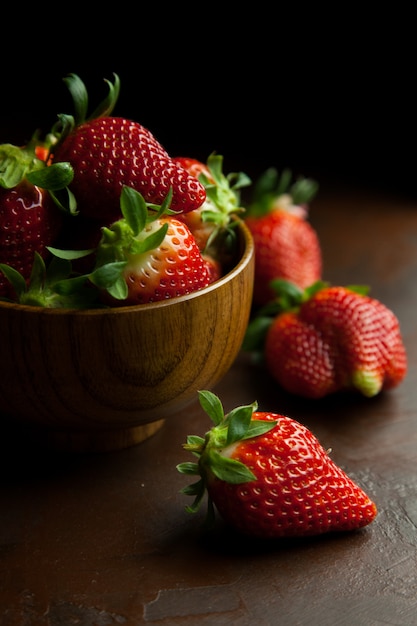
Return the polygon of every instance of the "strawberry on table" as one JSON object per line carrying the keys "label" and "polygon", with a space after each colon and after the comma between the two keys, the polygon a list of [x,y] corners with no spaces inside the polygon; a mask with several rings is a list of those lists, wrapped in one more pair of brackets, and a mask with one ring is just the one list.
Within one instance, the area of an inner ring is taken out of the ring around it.
{"label": "strawberry on table", "polygon": [[373,397],[382,391],[397,387],[407,374],[407,356],[401,333],[399,321],[393,312],[379,301],[369,296],[367,287],[353,286],[333,286],[320,281],[303,291],[292,283],[279,280],[273,282],[277,295],[276,299],[259,311],[249,324],[243,344],[243,349],[261,356],[267,369],[282,388],[293,394],[316,399],[341,391],[355,391],[366,397]]}
{"label": "strawberry on table", "polygon": [[291,184],[292,175],[288,169],[279,174],[275,168],[269,168],[254,184],[251,201],[248,205],[245,217],[245,222],[252,233],[255,245],[255,277],[253,301],[255,306],[263,306],[274,296],[270,284],[271,280],[280,278],[291,281],[304,289],[321,278],[322,266],[322,257],[320,243],[316,232],[308,220],[309,204],[317,192],[318,184],[304,177]]}
{"label": "strawberry on table", "polygon": [[128,186],[140,192],[148,203],[161,204],[171,187],[173,191],[171,206],[172,211],[182,213],[198,208],[206,198],[204,186],[171,157],[148,129],[135,121],[111,115],[118,98],[120,85],[117,74],[113,85],[108,80],[109,92],[108,96],[88,119],[86,110],[87,94],[84,84],[76,74],[70,74],[65,81],[72,95],[77,116],[61,115],[53,130],[56,140],[51,150],[53,162],[70,162],[74,171],[74,178],[70,187],[77,201],[78,210],[84,217],[96,219],[102,224],[107,225],[120,217],[120,194],[123,186]]}
{"label": "strawberry on table", "polygon": [[354,531],[370,524],[377,516],[377,507],[368,495],[333,461],[312,432],[300,423],[285,415],[259,411],[256,402],[251,405],[237,407],[225,415],[220,399],[209,391],[200,391],[199,396],[201,405],[215,424],[203,437],[190,435],[183,447],[196,456],[198,461],[181,463],[176,467],[180,473],[198,477],[198,481],[182,489],[183,493],[194,497],[194,503],[186,509],[192,513],[197,511],[206,493],[208,497],[208,518],[213,520],[215,506],[221,516],[231,527],[245,535],[265,539],[312,536],[332,532]]}

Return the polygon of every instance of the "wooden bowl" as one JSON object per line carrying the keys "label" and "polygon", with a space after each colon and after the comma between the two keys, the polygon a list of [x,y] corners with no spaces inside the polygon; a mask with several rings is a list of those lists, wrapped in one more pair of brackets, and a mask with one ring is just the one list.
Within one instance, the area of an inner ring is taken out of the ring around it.
{"label": "wooden bowl", "polygon": [[244,223],[239,223],[239,253],[234,268],[207,288],[189,295],[153,304],[109,309],[74,310],[50,309],[0,302],[0,323],[2,330],[2,341],[0,365],[0,412],[5,419],[9,418],[22,434],[28,430],[43,442],[62,449],[99,451],[119,449],[141,442],[156,432],[164,422],[182,411],[192,402],[197,400],[198,390],[212,388],[231,367],[240,349],[249,319],[253,291],[254,243]]}

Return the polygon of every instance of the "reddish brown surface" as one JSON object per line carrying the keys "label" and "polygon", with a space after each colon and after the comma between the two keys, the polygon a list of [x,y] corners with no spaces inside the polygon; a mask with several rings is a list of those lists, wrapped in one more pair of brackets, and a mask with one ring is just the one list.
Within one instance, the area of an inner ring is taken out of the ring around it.
{"label": "reddish brown surface", "polygon": [[256,369],[243,353],[216,389],[226,409],[257,399],[261,410],[273,410],[291,415],[311,428],[326,448],[331,446],[333,459],[368,492],[380,508],[376,521],[358,533],[271,543],[245,542],[218,522],[212,534],[204,534],[199,526],[205,510],[193,518],[183,510],[191,500],[178,492],[188,481],[174,469],[176,464],[190,457],[181,447],[188,433],[203,434],[210,425],[197,403],[142,444],[124,451],[86,456],[69,456],[44,452],[8,432],[2,434],[0,493],[0,626],[121,625],[214,625],[359,626],[383,625],[411,626],[417,623],[417,372],[417,203],[408,200],[340,189],[332,192],[323,186],[311,209],[311,220],[321,237],[324,259],[324,277],[335,284],[364,283],[372,285],[371,294],[393,309],[400,321],[409,358],[409,374],[400,387],[370,400],[357,397],[335,397],[316,402],[292,398],[280,391],[262,371]]}

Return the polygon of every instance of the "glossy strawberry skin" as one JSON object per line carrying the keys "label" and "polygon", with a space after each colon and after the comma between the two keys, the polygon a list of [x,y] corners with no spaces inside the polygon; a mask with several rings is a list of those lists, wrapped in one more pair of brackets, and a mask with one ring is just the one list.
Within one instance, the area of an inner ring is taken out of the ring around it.
{"label": "glossy strawberry skin", "polygon": [[197,159],[190,157],[184,157],[178,156],[173,158],[173,160],[184,168],[191,175],[197,178],[203,173],[209,179],[211,179],[211,174],[206,164],[202,162]]}
{"label": "glossy strawberry skin", "polygon": [[149,236],[151,229],[155,231],[166,223],[169,225],[165,238],[159,246],[145,254],[129,255],[123,274],[128,287],[128,297],[124,300],[116,300],[107,294],[103,294],[103,301],[113,306],[120,306],[144,304],[169,299],[188,294],[206,287],[218,278],[219,267],[210,259],[205,259],[202,255],[191,232],[186,225],[176,218],[172,217],[157,219],[144,233]]}
{"label": "glossy strawberry skin", "polygon": [[74,169],[74,179],[70,187],[76,198],[79,211],[86,217],[99,220],[103,224],[108,225],[120,216],[119,203],[122,186],[127,185],[139,191],[147,202],[160,204],[166,196],[171,185],[173,190],[171,209],[176,212],[186,212],[198,208],[204,201],[206,196],[204,187],[198,180],[172,159],[150,131],[137,122],[118,117],[100,117],[79,125],[56,148],[53,157],[54,161],[69,161]]}
{"label": "glossy strawberry skin", "polygon": [[[185,223],[192,233],[201,251],[205,250],[208,241],[213,232],[215,225],[209,221],[205,221],[202,216],[203,212],[207,206],[206,200],[198,209],[180,214],[179,219]],[[210,180],[212,180],[210,172],[206,164],[194,158],[188,157],[174,157],[174,161],[179,164],[191,175],[198,179],[199,175],[203,174]]]}
{"label": "glossy strawberry skin", "polygon": [[270,286],[270,281],[277,278],[291,281],[303,289],[320,279],[322,270],[322,257],[320,244],[317,233],[311,225],[302,214],[292,213],[284,209],[277,208],[260,217],[248,216],[245,221],[253,236],[255,247],[255,276],[253,301],[256,306],[264,306],[275,296]]}
{"label": "glossy strawberry skin", "polygon": [[399,326],[399,322],[394,313],[377,300],[342,287],[329,287],[319,291],[302,305],[299,310],[282,313],[274,319],[266,337],[265,354],[266,365],[273,376],[283,388],[293,394],[316,399],[342,390],[355,390],[370,398],[381,391],[400,385],[407,372],[407,357]]}
{"label": "glossy strawberry skin", "polygon": [[263,538],[297,537],[316,535],[330,532],[351,531],[364,527],[373,521],[377,514],[376,505],[368,496],[340,467],[335,464],[310,430],[291,418],[274,413],[254,412],[253,420],[277,420],[276,426],[265,434],[239,442],[224,450],[223,454],[246,465],[255,474],[255,480],[236,484],[229,483],[212,476],[208,479],[207,488],[209,495],[222,517],[230,526],[247,535]]}
{"label": "glossy strawberry skin", "polygon": [[[63,216],[46,191],[24,180],[15,187],[8,189],[0,187],[0,262],[8,265],[20,272],[25,279],[29,279],[34,261],[34,252],[38,252],[45,260],[49,255],[47,246],[53,245],[61,229],[63,221]],[[11,297],[10,282],[0,272],[0,295],[4,297]]]}

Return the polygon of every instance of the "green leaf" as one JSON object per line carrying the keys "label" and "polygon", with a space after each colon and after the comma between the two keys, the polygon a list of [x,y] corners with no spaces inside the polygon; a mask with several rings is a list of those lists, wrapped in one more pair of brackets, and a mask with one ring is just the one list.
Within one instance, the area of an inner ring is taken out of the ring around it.
{"label": "green leaf", "polygon": [[177,465],[177,469],[180,473],[190,475],[199,475],[199,466],[197,463],[185,462]]}
{"label": "green leaf", "polygon": [[193,484],[188,486],[181,490],[181,493],[188,495],[195,496],[194,501],[191,506],[186,506],[186,511],[190,513],[196,513],[198,510],[205,494],[205,483],[203,479],[202,479],[197,482]]}
{"label": "green leaf", "polygon": [[247,326],[242,346],[242,350],[248,352],[263,352],[266,336],[271,325],[272,321],[271,317],[259,316],[261,317],[255,317]]}
{"label": "green leaf", "polygon": [[242,406],[235,408],[228,413],[226,420],[228,427],[226,445],[229,445],[243,439],[244,438],[249,427],[252,416],[255,406],[253,405],[246,406]]}
{"label": "green leaf", "polygon": [[128,289],[127,284],[124,278],[121,275],[114,283],[107,288],[108,293],[114,298],[120,300],[125,300],[128,295]]}
{"label": "green leaf", "polygon": [[293,204],[299,205],[308,204],[316,194],[318,190],[318,184],[313,180],[301,177],[291,185],[292,173],[290,169],[284,169],[280,174],[276,168],[272,167],[264,171],[255,183],[252,196],[252,201],[248,207],[247,214],[252,216],[259,217],[268,213],[273,207],[277,199],[284,194],[290,195]]}
{"label": "green leaf", "polygon": [[54,285],[54,290],[60,295],[67,296],[72,295],[78,292],[85,287],[87,280],[87,276],[79,276],[75,277],[57,281]]}
{"label": "green leaf", "polygon": [[201,493],[201,489],[203,484],[203,480],[200,480],[196,482],[186,486],[182,488],[180,492],[186,495],[190,495],[193,496],[198,495]]}
{"label": "green leaf", "polygon": [[11,267],[6,264],[0,263],[0,269],[13,287],[16,294],[18,298],[27,290],[26,282],[24,278],[18,271]]}
{"label": "green leaf", "polygon": [[78,250],[73,250],[59,249],[51,246],[47,246],[48,251],[49,251],[56,257],[63,259],[72,261],[78,259],[83,258],[93,253],[96,249]]}
{"label": "green leaf", "polygon": [[147,217],[147,206],[143,197],[139,192],[132,188],[127,186],[123,186],[120,198],[120,205],[122,214],[132,230],[134,236],[136,236],[145,228]]}
{"label": "green leaf", "polygon": [[207,390],[203,390],[198,392],[199,401],[201,406],[211,419],[217,427],[224,419],[224,410],[221,402],[219,398],[215,394]]}
{"label": "green leaf", "polygon": [[245,439],[250,439],[264,434],[270,431],[276,426],[277,422],[276,420],[271,421],[259,420],[251,420],[251,422],[244,438]]}
{"label": "green leaf", "polygon": [[205,440],[202,437],[194,435],[189,435],[187,438],[187,445],[194,445],[192,446],[200,445],[200,446],[204,445]]}
{"label": "green leaf", "polygon": [[304,290],[292,282],[284,279],[273,279],[270,283],[270,285],[277,297],[279,297],[282,303],[282,308],[286,310],[299,306],[303,298]]}
{"label": "green leaf", "polygon": [[74,118],[77,125],[84,122],[86,120],[88,109],[88,93],[85,84],[76,74],[70,73],[67,77],[63,78],[63,81],[66,85],[72,97],[75,113]]}
{"label": "green leaf", "polygon": [[46,274],[45,286],[50,288],[58,282],[67,279],[70,275],[72,270],[72,266],[70,260],[63,259],[53,256],[49,262]]}
{"label": "green leaf", "polygon": [[120,81],[119,76],[115,73],[113,73],[114,80],[113,84],[109,79],[104,79],[108,87],[108,93],[106,97],[98,106],[89,117],[88,119],[95,119],[99,117],[103,117],[111,115],[117,103],[119,97],[120,91]]}
{"label": "green leaf", "polygon": [[31,168],[43,166],[42,162],[35,157],[34,153],[29,150],[15,146],[11,144],[2,144],[0,147],[0,186],[4,188],[9,189],[16,187],[23,179]]}
{"label": "green leaf", "polygon": [[323,289],[329,286],[329,282],[319,280],[314,283],[305,289],[304,292],[302,296],[302,301],[304,302],[308,300],[314,296],[317,293]]}
{"label": "green leaf", "polygon": [[317,193],[319,188],[318,182],[307,178],[299,178],[293,185],[290,190],[290,194],[295,205],[302,205],[310,203]]}
{"label": "green leaf", "polygon": [[34,256],[34,260],[29,281],[29,286],[28,291],[35,292],[40,292],[42,289],[46,274],[46,266],[44,260],[39,253],[35,251]]}
{"label": "green leaf", "polygon": [[157,248],[162,243],[166,236],[169,225],[168,223],[164,223],[159,229],[153,232],[149,235],[143,239],[136,239],[132,240],[129,249],[129,254],[142,254],[149,251]]}
{"label": "green leaf", "polygon": [[356,293],[360,295],[368,295],[370,291],[370,287],[367,285],[349,285],[345,287],[347,288],[347,289]]}
{"label": "green leaf", "polygon": [[223,456],[213,449],[208,453],[209,461],[208,461],[210,469],[215,476],[224,481],[233,484],[239,484],[250,481],[256,480],[256,476],[250,471],[248,467],[239,461]]}
{"label": "green leaf", "polygon": [[49,193],[52,198],[57,206],[59,208],[66,213],[75,217],[78,213],[77,208],[77,202],[74,195],[67,186],[66,188],[55,190],[49,190]]}
{"label": "green leaf", "polygon": [[28,173],[26,177],[33,184],[48,190],[57,191],[64,188],[72,182],[74,175],[74,171],[70,163],[66,162],[59,162]]}
{"label": "green leaf", "polygon": [[50,134],[54,139],[53,146],[51,152],[55,150],[58,145],[61,145],[64,140],[75,127],[75,121],[73,116],[64,114],[57,114],[58,119],[53,126]]}
{"label": "green leaf", "polygon": [[99,267],[92,272],[89,276],[90,281],[95,285],[101,289],[108,289],[112,286],[121,278],[125,284],[124,278],[121,275],[123,271],[126,266],[126,261],[118,261],[120,262],[109,263]]}

